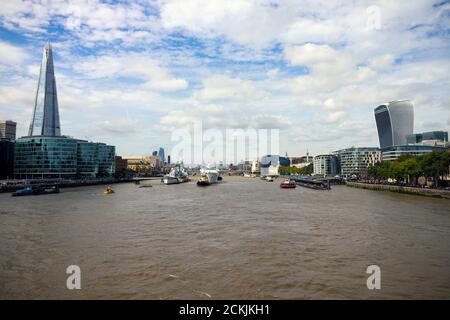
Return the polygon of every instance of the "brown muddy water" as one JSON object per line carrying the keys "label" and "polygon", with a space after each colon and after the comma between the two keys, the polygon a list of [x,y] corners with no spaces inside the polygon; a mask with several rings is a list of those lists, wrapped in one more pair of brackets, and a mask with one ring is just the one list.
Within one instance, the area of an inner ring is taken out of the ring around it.
{"label": "brown muddy water", "polygon": [[[114,184],[115,194],[104,196],[102,185],[65,189],[59,194],[23,197],[12,197],[8,194],[0,194],[0,299],[30,298],[35,299],[63,298],[162,299],[295,299],[437,298],[450,299],[450,200],[334,186],[330,191],[311,190],[300,187],[292,190],[279,188],[279,180],[272,183],[258,179],[225,177],[223,183],[204,188],[197,187],[194,183],[166,186],[152,180],[153,188],[140,188],[133,184]],[[68,290],[66,286],[66,267],[77,264],[81,270],[81,290]],[[366,267],[375,264],[381,268],[381,290],[367,290]]]}

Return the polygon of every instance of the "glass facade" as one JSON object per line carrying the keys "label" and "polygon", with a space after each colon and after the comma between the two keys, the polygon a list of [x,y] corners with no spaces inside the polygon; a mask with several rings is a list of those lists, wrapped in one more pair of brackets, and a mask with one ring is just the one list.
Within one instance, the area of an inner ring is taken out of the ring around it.
{"label": "glass facade", "polygon": [[77,175],[80,177],[96,177],[99,171],[98,154],[98,144],[79,140],[77,147]]}
{"label": "glass facade", "polygon": [[413,133],[414,123],[414,108],[412,102],[407,100],[401,101],[394,101],[379,106],[374,110],[380,144],[380,148],[384,148],[395,145],[405,145],[407,136]]}
{"label": "glass facade", "polygon": [[69,179],[82,178],[90,178],[109,177],[114,174],[114,167],[115,147],[100,143],[96,143],[60,136],[45,137],[41,136],[19,138],[16,142],[15,151],[15,177],[19,179],[48,178],[65,178]]}
{"label": "glass facade", "polygon": [[115,172],[115,148],[114,146],[110,146],[102,143],[98,143],[98,158],[99,168],[98,175],[101,177],[107,177],[112,176]]}
{"label": "glass facade", "polygon": [[160,157],[160,162],[161,166],[163,166],[165,162],[165,152],[164,148],[159,148],[158,155],[159,159]]}
{"label": "glass facade", "polygon": [[23,178],[72,178],[76,176],[77,168],[77,141],[66,137],[38,137],[23,137],[16,140],[15,151],[15,177],[20,179]]}
{"label": "glass facade", "polygon": [[436,151],[445,151],[449,149],[445,147],[432,146],[422,145],[404,145],[402,146],[394,146],[386,148],[382,150],[382,161],[390,161],[398,159],[402,155],[408,154],[409,155],[422,155]]}
{"label": "glass facade", "polygon": [[328,175],[335,175],[339,173],[338,158],[334,155],[328,154],[326,155],[319,155],[314,157],[313,166],[314,170],[314,174],[319,175],[327,176]]}
{"label": "glass facade", "polygon": [[410,145],[420,144],[431,145],[446,146],[448,143],[448,132],[444,131],[433,131],[429,132],[426,132],[408,135],[407,138],[407,144]]}
{"label": "glass facade", "polygon": [[61,136],[59,114],[56,85],[51,44],[47,43],[44,48],[36,94],[32,119],[29,130],[29,136],[35,136],[39,135],[48,136]]}

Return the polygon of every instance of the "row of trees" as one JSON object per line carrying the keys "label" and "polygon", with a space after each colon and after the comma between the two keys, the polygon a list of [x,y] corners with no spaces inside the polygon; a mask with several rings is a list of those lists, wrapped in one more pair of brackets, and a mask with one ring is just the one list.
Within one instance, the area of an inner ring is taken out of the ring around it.
{"label": "row of trees", "polygon": [[302,175],[308,175],[313,173],[313,165],[312,163],[302,168],[298,168],[294,166],[283,166],[279,168],[279,174],[284,175],[293,175],[297,174]]}
{"label": "row of trees", "polygon": [[429,154],[419,156],[407,155],[402,155],[396,160],[377,163],[375,165],[368,168],[368,176],[373,179],[378,180],[383,180],[394,179],[397,181],[412,184],[418,184],[418,177],[432,178],[435,186],[436,186],[440,177],[445,176],[449,174],[450,158],[450,152],[442,151],[436,151]]}

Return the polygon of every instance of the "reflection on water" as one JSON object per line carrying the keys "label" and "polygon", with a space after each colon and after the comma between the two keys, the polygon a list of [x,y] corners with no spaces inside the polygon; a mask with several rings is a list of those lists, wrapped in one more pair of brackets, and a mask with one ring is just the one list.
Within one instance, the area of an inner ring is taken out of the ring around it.
{"label": "reflection on water", "polygon": [[[355,189],[336,185],[330,192],[305,189],[281,190],[276,183],[268,183],[258,179],[226,178],[223,184],[198,189],[193,183],[167,186],[153,180],[154,188],[140,188],[133,184],[114,185],[115,194],[104,196],[102,186],[63,189],[60,194],[14,198],[7,194],[0,194],[0,298],[132,298],[165,299],[232,299],[377,298],[450,298],[450,200]],[[66,267],[74,264],[80,266],[82,274],[82,290],[66,290]],[[366,266],[377,263],[381,268],[381,291],[371,291],[366,288]]]}

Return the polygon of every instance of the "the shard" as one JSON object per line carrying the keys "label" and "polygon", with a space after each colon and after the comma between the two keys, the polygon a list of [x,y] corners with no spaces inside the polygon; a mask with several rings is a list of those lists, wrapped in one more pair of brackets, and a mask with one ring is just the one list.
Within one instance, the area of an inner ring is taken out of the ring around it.
{"label": "the shard", "polygon": [[56,85],[52,53],[52,47],[50,43],[47,43],[44,48],[42,61],[41,65],[38,85],[36,94],[32,119],[29,130],[29,136],[60,136],[61,134]]}

